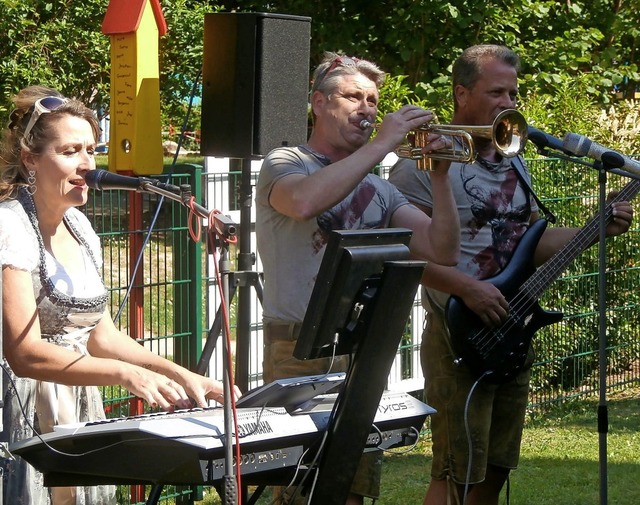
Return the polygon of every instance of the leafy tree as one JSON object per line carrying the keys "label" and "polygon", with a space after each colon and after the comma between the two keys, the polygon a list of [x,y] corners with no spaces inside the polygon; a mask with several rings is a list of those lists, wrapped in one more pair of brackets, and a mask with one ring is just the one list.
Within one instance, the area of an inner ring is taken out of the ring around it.
{"label": "leafy tree", "polygon": [[590,76],[589,93],[603,103],[608,102],[614,86],[632,95],[640,81],[638,70],[638,53],[640,0],[576,0],[561,2],[554,0],[487,0],[481,3],[469,0],[395,0],[391,9],[386,3],[360,0],[339,0],[316,2],[300,0],[248,1],[222,2],[225,10],[278,12],[312,17],[311,61],[315,64],[327,49],[373,59],[392,75],[407,75],[408,81],[426,96],[432,95],[447,82],[452,61],[467,46],[485,42],[505,44],[515,49],[522,57],[524,64],[524,90],[532,89],[554,94],[569,77],[584,73]]}
{"label": "leafy tree", "polygon": [[7,114],[9,98],[22,88],[35,83],[49,85],[70,96],[76,96],[98,110],[108,105],[109,73],[109,40],[101,34],[100,27],[105,12],[106,0],[98,0],[77,2],[66,0],[3,0],[0,4],[0,30],[4,34],[0,48],[0,91],[3,97],[0,101],[0,112]]}
{"label": "leafy tree", "polygon": [[[110,39],[100,31],[109,0],[3,0],[0,4],[0,30],[6,34],[0,47],[0,115],[7,117],[11,97],[23,87],[36,83],[48,85],[67,95],[76,97],[104,114],[108,114],[110,75]],[[161,4],[170,32],[160,40],[161,95],[165,118],[175,120],[185,116],[185,100],[190,96],[193,86],[197,81],[202,63],[202,37],[204,13],[217,10],[205,2],[193,2],[186,0],[163,0]]]}
{"label": "leafy tree", "polygon": [[[203,52],[203,27],[205,13],[216,12],[220,9],[214,5],[210,6],[205,2],[197,2],[186,0],[162,1],[164,16],[168,25],[168,34],[160,40],[160,72],[161,94],[165,124],[171,123],[178,132],[183,125],[188,131],[200,131],[200,109],[198,100],[201,96],[201,75]],[[188,112],[188,104],[193,96],[196,99],[188,123],[183,124]]]}
{"label": "leafy tree", "polygon": [[[481,3],[469,0],[394,0],[392,9],[384,3],[359,0],[330,0],[319,2],[304,0],[221,0],[160,0],[170,30],[160,41],[161,100],[165,121],[178,128],[186,115],[186,101],[194,91],[199,98],[201,93],[197,86],[202,65],[203,18],[205,13],[221,11],[268,12],[311,17],[311,65],[316,65],[326,49],[373,59],[393,77],[385,90],[385,103],[407,102],[429,104],[445,122],[451,111],[450,72],[452,60],[468,45],[484,42],[502,43],[514,48],[523,58],[521,88],[524,106],[535,100],[531,108],[541,115],[535,119],[537,125],[552,126],[556,132],[570,127],[561,120],[576,120],[574,111],[561,111],[571,100],[561,96],[567,93],[582,104],[586,101],[594,112],[585,114],[585,118],[598,115],[617,93],[632,99],[640,81],[638,70],[638,42],[640,38],[640,0],[521,0],[517,1],[487,0]],[[3,0],[0,4],[0,29],[6,34],[0,47],[0,115],[7,114],[10,96],[26,85],[38,82],[56,87],[66,94],[79,97],[103,113],[108,113],[110,72],[109,38],[101,34],[101,25],[109,0]],[[199,110],[197,106],[186,129],[198,130]],[[584,94],[584,100],[575,94]]]}

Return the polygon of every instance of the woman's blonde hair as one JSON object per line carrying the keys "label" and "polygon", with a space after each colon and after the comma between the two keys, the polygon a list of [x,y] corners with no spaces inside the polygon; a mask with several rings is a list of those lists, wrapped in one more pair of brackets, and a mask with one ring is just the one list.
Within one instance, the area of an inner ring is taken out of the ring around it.
{"label": "woman's blonde hair", "polygon": [[22,186],[27,186],[28,173],[22,161],[21,154],[23,150],[36,154],[41,153],[52,139],[51,126],[61,115],[69,115],[82,118],[89,122],[93,131],[94,139],[98,140],[100,133],[99,122],[94,112],[78,100],[70,99],[50,112],[39,116],[26,137],[25,129],[35,109],[36,101],[46,97],[56,97],[65,98],[59,92],[46,86],[35,85],[22,89],[13,99],[14,109],[11,113],[9,126],[3,130],[2,137],[0,160],[0,201],[14,197],[18,188]]}

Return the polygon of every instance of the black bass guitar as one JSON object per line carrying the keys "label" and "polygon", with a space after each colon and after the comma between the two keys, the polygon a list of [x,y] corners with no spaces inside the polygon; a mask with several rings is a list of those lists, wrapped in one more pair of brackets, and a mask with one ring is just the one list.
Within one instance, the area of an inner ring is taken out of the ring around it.
{"label": "black bass guitar", "polygon": [[[597,214],[558,252],[536,270],[533,259],[536,247],[548,223],[542,219],[536,221],[522,237],[506,267],[497,275],[486,280],[498,288],[508,301],[510,309],[508,317],[500,327],[487,328],[475,313],[467,307],[459,297],[452,296],[448,299],[445,309],[445,316],[457,362],[466,366],[478,377],[483,377],[483,381],[500,384],[510,381],[524,369],[530,345],[536,330],[561,320],[564,315],[560,312],[543,310],[537,301],[544,291],[568,266],[572,261],[595,241],[599,234],[599,214]],[[607,223],[613,218],[612,201],[630,201],[640,190],[640,181],[634,179],[626,185],[605,208],[605,219]]]}

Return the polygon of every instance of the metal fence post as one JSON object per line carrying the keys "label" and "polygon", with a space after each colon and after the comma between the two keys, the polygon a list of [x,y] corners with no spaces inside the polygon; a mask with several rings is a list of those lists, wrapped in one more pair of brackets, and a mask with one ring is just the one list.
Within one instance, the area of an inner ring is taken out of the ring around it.
{"label": "metal fence post", "polygon": [[[202,348],[202,308],[204,294],[203,287],[203,247],[201,241],[194,242],[186,231],[177,231],[187,227],[189,217],[185,207],[176,202],[172,202],[172,227],[174,282],[173,312],[174,316],[174,358],[177,363],[192,370],[196,367]],[[193,163],[175,166],[174,173],[188,175],[193,195],[198,202],[202,194],[202,167]]]}

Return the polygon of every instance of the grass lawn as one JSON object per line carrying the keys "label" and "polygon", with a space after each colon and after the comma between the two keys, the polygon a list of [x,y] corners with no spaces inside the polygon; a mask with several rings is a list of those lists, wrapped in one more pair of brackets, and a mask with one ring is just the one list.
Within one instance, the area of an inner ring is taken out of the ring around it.
{"label": "grass lawn", "polygon": [[[600,505],[600,435],[597,431],[597,399],[573,401],[563,406],[556,406],[546,414],[539,414],[527,423],[523,436],[520,466],[511,476],[510,503],[514,505]],[[614,505],[635,505],[640,503],[640,387],[609,395],[608,402],[609,432],[603,437],[606,449],[606,482],[607,503]],[[396,456],[386,456],[383,468],[382,495],[377,503],[381,505],[398,505],[421,504],[428,481],[431,447],[427,437],[413,453]],[[505,491],[500,503],[508,504]]]}
{"label": "grass lawn", "polygon": [[[608,396],[607,401],[609,425],[608,433],[599,435],[597,423],[597,399],[589,402],[582,401],[551,412],[538,421],[530,423],[525,432],[520,469],[512,475],[512,503],[579,505],[606,503],[601,500],[601,489],[608,504],[615,505],[630,505],[640,503],[640,389],[631,389]],[[600,463],[600,451],[602,447],[603,451],[602,467],[607,479],[601,488]]]}

